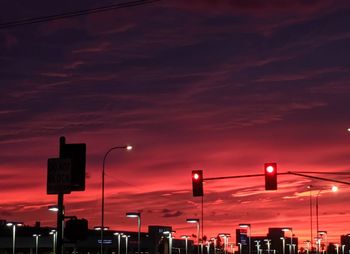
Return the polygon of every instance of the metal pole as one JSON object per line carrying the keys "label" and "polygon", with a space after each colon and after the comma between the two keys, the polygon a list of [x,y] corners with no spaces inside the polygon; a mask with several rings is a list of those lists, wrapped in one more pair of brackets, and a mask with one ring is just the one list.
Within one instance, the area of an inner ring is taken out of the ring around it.
{"label": "metal pole", "polygon": [[312,211],[312,192],[311,190],[312,186],[310,186],[310,229],[311,249],[312,251],[313,245],[313,225],[312,214],[313,216]]}
{"label": "metal pole", "polygon": [[15,250],[16,236],[16,225],[15,222],[12,226],[13,228],[12,232],[13,230],[13,247],[12,245],[13,249],[13,254],[15,254]]}
{"label": "metal pole", "polygon": [[[63,208],[64,198],[64,194],[60,193],[59,195],[58,193],[58,203],[57,208],[58,206],[57,219],[57,252],[58,254],[62,254],[63,252],[63,233],[64,213]],[[59,152],[60,158],[62,157],[63,149],[63,148],[65,144],[65,137],[61,136],[59,140],[60,145],[59,146]]]}
{"label": "metal pole", "polygon": [[[201,222],[201,241],[203,246],[204,227],[204,196],[202,196],[201,209],[202,210],[201,213],[202,213],[201,216],[202,217]],[[201,254],[203,254],[203,247],[201,250]]]}
{"label": "metal pole", "polygon": [[188,254],[188,237],[186,237],[185,240],[185,254]]}
{"label": "metal pole", "polygon": [[121,250],[120,246],[120,243],[121,233],[119,233],[118,236],[118,254],[120,254],[120,248]]}
{"label": "metal pole", "polygon": [[39,235],[35,236],[36,250],[36,254],[38,254],[38,244],[39,236],[37,236]]}
{"label": "metal pole", "polygon": [[249,225],[248,229],[249,227],[249,238],[248,241],[249,239],[248,244],[249,244],[248,249],[248,253],[251,254],[251,226]]}
{"label": "metal pole", "polygon": [[141,240],[140,236],[141,226],[141,213],[138,217],[138,254],[140,254],[140,246]]}
{"label": "metal pole", "polygon": [[199,254],[200,242],[199,237],[200,239],[200,222],[198,219],[197,226],[197,254]]}

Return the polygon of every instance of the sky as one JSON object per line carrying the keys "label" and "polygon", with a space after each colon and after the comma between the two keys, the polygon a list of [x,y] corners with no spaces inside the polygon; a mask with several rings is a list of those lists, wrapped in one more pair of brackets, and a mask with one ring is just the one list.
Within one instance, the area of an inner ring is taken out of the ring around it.
{"label": "sky", "polygon": [[[132,144],[135,148],[129,152],[119,149],[110,153],[106,160],[105,207],[105,225],[116,230],[137,230],[137,222],[125,217],[125,212],[138,211],[142,212],[142,231],[147,231],[147,225],[172,225],[177,237],[183,234],[196,234],[195,226],[186,223],[186,218],[200,217],[201,198],[192,197],[191,170],[203,169],[204,178],[263,173],[264,162],[276,162],[280,171],[349,172],[350,168],[350,124],[348,111],[350,100],[350,5],[348,1],[260,0],[202,1],[168,0],[106,12],[47,22],[0,29],[0,219],[22,221],[29,226],[40,220],[43,226],[54,226],[56,217],[46,209],[57,202],[57,195],[46,195],[47,159],[58,157],[59,136],[65,136],[67,143],[87,143],[86,191],[65,195],[66,214],[88,219],[90,228],[100,224],[102,159],[110,147]],[[315,235],[315,201],[318,194],[319,208],[319,229],[327,230],[329,240],[338,243],[341,235],[349,233],[349,186],[341,183],[336,194],[329,190],[332,182],[280,174],[277,191],[265,191],[263,177],[206,181],[204,185],[204,234],[210,237],[222,232],[234,233],[239,223],[251,223],[253,235],[266,234],[269,227],[291,227],[301,242],[310,239],[310,192],[306,186],[312,185],[313,230]],[[2,5],[0,23],[97,7],[123,1],[14,1],[5,0]],[[319,176],[349,182],[349,175],[319,175]]]}

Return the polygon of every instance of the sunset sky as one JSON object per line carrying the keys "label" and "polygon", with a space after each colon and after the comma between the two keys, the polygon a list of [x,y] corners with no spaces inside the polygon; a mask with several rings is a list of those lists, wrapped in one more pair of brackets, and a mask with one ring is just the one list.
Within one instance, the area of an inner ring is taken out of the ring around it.
{"label": "sunset sky", "polygon": [[[136,222],[125,217],[125,212],[142,211],[142,230],[147,231],[147,225],[170,225],[176,230],[176,236],[195,233],[195,226],[186,223],[186,218],[200,217],[200,198],[192,197],[191,170],[202,169],[205,177],[263,173],[263,163],[277,161],[279,172],[298,171],[350,172],[350,114],[350,5],[348,1],[260,0],[192,0],[164,0],[140,6],[49,22],[0,29],[0,219],[23,221],[29,226],[40,220],[43,226],[54,226],[56,217],[46,209],[57,202],[57,196],[46,194],[47,159],[57,157],[59,136],[65,136],[68,143],[87,143],[86,192],[76,192],[65,196],[66,214],[87,218],[91,228],[100,224],[102,159],[105,153],[113,146],[132,144],[134,151],[116,150],[110,153],[106,162],[105,224],[116,230],[137,230]],[[212,181],[206,182],[204,188],[204,234],[210,237],[222,232],[234,233],[239,223],[251,223],[253,235],[266,234],[269,227],[291,227],[301,242],[310,239],[309,192],[307,185],[314,185],[313,202],[319,190],[319,229],[328,231],[328,240],[338,243],[340,234],[350,233],[350,207],[349,203],[350,185],[340,185],[337,194],[328,189],[334,183],[284,175],[278,177],[278,191],[265,192],[263,177]],[[65,1],[6,1],[2,3],[0,23],[96,7],[122,1],[87,0]],[[350,175],[321,175],[350,183]]]}

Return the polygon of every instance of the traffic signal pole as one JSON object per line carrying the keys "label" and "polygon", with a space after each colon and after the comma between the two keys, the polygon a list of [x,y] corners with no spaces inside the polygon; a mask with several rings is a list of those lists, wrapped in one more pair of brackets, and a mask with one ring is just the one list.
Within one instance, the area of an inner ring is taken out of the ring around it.
{"label": "traffic signal pole", "polygon": [[[64,213],[64,208],[63,210],[64,204],[64,195],[63,193],[59,193],[58,196],[58,202],[57,207],[58,205],[57,220],[57,243],[56,241],[57,247],[57,254],[62,254],[63,252],[63,233]],[[60,159],[62,157],[63,149],[63,148],[65,144],[65,137],[61,136],[59,142],[59,155]]]}

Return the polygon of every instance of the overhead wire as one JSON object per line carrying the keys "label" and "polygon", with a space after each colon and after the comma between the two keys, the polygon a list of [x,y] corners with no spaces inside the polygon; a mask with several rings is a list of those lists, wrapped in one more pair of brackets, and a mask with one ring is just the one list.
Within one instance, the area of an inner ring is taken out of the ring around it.
{"label": "overhead wire", "polygon": [[13,27],[26,25],[46,22],[50,22],[55,20],[71,18],[84,15],[93,14],[110,11],[123,8],[139,6],[149,4],[160,1],[162,0],[137,0],[133,1],[119,3],[87,9],[67,12],[58,14],[51,15],[32,18],[29,18],[12,21],[0,23],[0,29],[12,28]]}

